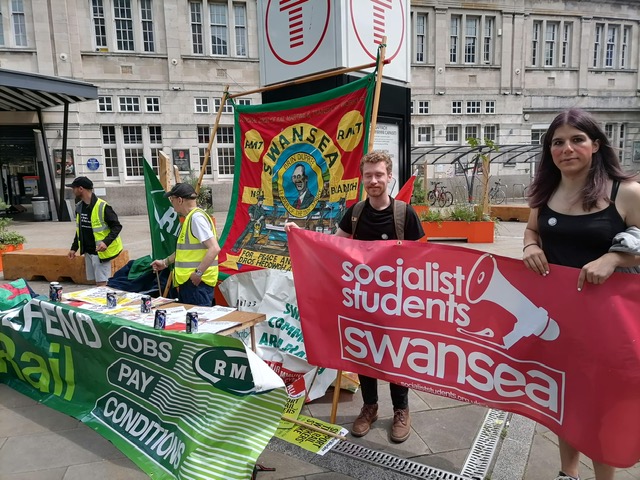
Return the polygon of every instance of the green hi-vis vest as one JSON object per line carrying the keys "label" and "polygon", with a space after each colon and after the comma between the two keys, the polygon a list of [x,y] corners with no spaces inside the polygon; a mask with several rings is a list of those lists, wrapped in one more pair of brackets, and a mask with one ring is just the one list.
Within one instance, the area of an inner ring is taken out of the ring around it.
{"label": "green hi-vis vest", "polygon": [[[104,220],[104,214],[107,204],[104,200],[98,198],[92,210],[91,217],[91,225],[96,245],[99,242],[104,240],[109,234],[111,230]],[[98,257],[102,260],[110,259],[116,257],[123,249],[123,244],[119,235],[104,251],[97,252]],[[79,245],[81,240],[80,229],[80,213],[82,209],[82,201],[76,206],[76,229]]]}
{"label": "green hi-vis vest", "polygon": [[[191,223],[192,217],[195,212],[201,212],[208,220],[215,237],[216,233],[215,227],[208,214],[203,209],[195,208],[189,212],[185,219],[178,237],[175,257],[174,276],[174,284],[177,286],[185,283],[193,272],[197,269],[207,252],[206,246],[199,241],[191,232]],[[204,272],[202,276],[202,282],[213,287],[217,283],[218,275],[218,263],[217,256],[213,263]]]}

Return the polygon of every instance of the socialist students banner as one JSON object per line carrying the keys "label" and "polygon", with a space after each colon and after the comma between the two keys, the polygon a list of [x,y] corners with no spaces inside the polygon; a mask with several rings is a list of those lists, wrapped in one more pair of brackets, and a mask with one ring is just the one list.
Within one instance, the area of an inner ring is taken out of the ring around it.
{"label": "socialist students banner", "polygon": [[310,364],[369,375],[413,388],[528,416],[554,431],[592,459],[619,467],[629,467],[640,459],[640,323],[637,319],[640,308],[640,279],[632,274],[615,273],[604,285],[589,285],[577,292],[578,270],[554,265],[545,278],[528,271],[520,261],[458,247],[399,241],[362,242],[295,229],[289,236],[289,246],[304,338],[314,340],[305,344]]}
{"label": "socialist students banner", "polygon": [[152,478],[183,478],[207,480],[248,480],[258,457],[276,431],[287,397],[283,383],[271,369],[238,340],[218,335],[204,334],[195,335],[148,328],[108,315],[76,309],[63,304],[54,304],[36,297],[24,306],[0,314],[0,381],[44,404],[80,420],[109,440]]}
{"label": "socialist students banner", "polygon": [[359,80],[332,90],[300,99],[256,106],[235,105],[236,135],[236,156],[234,186],[227,222],[221,238],[223,245],[219,259],[221,276],[262,268],[291,269],[283,223],[293,220],[304,229],[332,233],[347,207],[358,199],[359,191],[359,163],[367,145],[372,96],[375,77],[371,74]]}

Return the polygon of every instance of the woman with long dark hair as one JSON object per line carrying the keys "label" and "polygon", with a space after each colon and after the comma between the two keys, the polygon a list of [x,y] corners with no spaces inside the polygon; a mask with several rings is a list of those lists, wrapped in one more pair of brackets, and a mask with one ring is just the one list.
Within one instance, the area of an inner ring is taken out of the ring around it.
{"label": "woman with long dark hair", "polygon": [[[529,202],[531,212],[524,235],[523,259],[527,268],[541,275],[550,274],[550,263],[579,268],[577,287],[580,291],[585,283],[602,284],[618,268],[640,265],[640,257],[625,253],[609,252],[614,236],[632,226],[640,226],[640,185],[631,179],[635,176],[623,171],[616,153],[602,129],[592,115],[580,109],[568,109],[555,118],[544,135],[542,156],[530,191]],[[561,469],[556,480],[578,480],[580,452],[559,437]],[[593,461],[596,480],[613,480],[615,472],[614,467]]]}

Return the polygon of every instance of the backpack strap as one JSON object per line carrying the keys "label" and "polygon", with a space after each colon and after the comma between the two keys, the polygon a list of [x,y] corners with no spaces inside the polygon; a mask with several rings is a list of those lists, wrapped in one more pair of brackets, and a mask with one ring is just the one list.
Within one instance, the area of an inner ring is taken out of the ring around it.
{"label": "backpack strap", "polygon": [[366,200],[364,200],[355,204],[353,209],[352,212],[351,220],[352,228],[352,237],[355,238],[355,234],[358,221],[361,214],[364,208]]}
{"label": "backpack strap", "polygon": [[[392,199],[393,207],[393,214],[397,239],[402,240],[404,239],[404,230],[406,219],[407,204],[404,201]],[[352,211],[351,221],[352,227],[352,237],[355,236],[356,229],[359,218],[365,206],[365,201],[361,201],[356,203]]]}
{"label": "backpack strap", "polygon": [[403,201],[393,199],[393,213],[395,225],[397,239],[404,240],[404,230],[406,218],[407,204]]}

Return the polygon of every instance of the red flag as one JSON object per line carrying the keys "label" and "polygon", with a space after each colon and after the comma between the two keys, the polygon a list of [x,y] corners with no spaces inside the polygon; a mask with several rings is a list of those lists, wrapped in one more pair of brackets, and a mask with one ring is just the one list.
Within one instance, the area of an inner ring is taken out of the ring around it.
{"label": "red flag", "polygon": [[409,179],[398,192],[395,197],[396,200],[400,200],[410,204],[413,192],[414,184],[417,176],[413,175]]}

